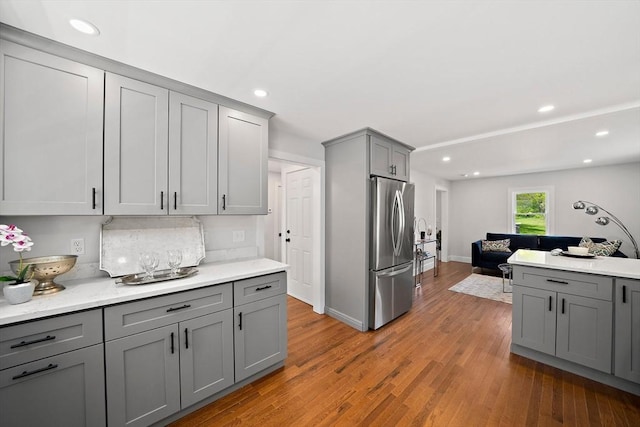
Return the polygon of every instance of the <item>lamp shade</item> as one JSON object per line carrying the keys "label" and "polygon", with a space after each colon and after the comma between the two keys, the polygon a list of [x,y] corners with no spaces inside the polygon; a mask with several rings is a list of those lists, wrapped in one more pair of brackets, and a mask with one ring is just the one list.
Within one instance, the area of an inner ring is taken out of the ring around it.
{"label": "lamp shade", "polygon": [[590,215],[596,215],[599,211],[597,207],[593,206],[589,206],[585,209],[585,213],[589,214]]}
{"label": "lamp shade", "polygon": [[585,204],[581,201],[578,201],[573,203],[573,208],[577,210],[578,209],[583,209],[585,208]]}
{"label": "lamp shade", "polygon": [[609,224],[610,221],[608,217],[598,217],[595,222],[598,224],[603,226]]}

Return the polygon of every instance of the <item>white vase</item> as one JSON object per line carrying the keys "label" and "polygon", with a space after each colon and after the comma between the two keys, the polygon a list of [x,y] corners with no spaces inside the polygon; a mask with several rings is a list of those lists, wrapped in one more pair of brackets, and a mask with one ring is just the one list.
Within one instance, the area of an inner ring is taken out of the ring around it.
{"label": "white vase", "polygon": [[5,285],[3,289],[3,293],[6,300],[11,304],[19,304],[30,301],[33,295],[34,288],[38,282],[34,280],[15,285]]}

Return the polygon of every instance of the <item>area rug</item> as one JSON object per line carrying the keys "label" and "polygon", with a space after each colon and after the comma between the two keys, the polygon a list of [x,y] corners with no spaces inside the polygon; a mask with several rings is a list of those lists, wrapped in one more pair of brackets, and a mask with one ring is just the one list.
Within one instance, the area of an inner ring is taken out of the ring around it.
{"label": "area rug", "polygon": [[[490,299],[510,304],[512,303],[512,293],[503,293],[502,277],[491,276],[473,273],[469,276],[449,289],[451,291],[472,295],[478,297]],[[506,282],[506,290],[511,292],[511,286]]]}

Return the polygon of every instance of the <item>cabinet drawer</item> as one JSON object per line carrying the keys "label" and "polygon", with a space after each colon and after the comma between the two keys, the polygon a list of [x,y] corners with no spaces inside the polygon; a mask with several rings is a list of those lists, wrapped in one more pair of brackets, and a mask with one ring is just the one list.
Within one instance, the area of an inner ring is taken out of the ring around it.
{"label": "cabinet drawer", "polygon": [[88,346],[102,342],[102,322],[101,309],[48,318],[28,323],[0,328],[0,369],[5,369],[10,367]]}
{"label": "cabinet drawer", "polygon": [[168,325],[174,323],[215,312],[232,307],[232,287],[231,283],[219,285],[133,302],[104,308],[105,322],[105,340],[110,340]]}
{"label": "cabinet drawer", "polygon": [[234,283],[234,305],[237,306],[281,294],[286,293],[286,272],[280,272],[267,275],[238,281]]}
{"label": "cabinet drawer", "polygon": [[513,282],[519,285],[559,292],[575,295],[595,298],[608,301],[612,301],[613,289],[613,279],[610,277],[541,268],[530,267],[514,266],[513,273]]}

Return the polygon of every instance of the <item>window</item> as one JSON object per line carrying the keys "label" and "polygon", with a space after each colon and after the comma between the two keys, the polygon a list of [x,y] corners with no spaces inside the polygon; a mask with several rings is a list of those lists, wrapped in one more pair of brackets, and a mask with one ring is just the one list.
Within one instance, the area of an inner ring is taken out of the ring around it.
{"label": "window", "polygon": [[551,216],[550,214],[551,210],[553,189],[549,187],[541,188],[511,189],[511,208],[510,212],[511,232],[513,233],[533,235],[546,235],[553,234]]}

